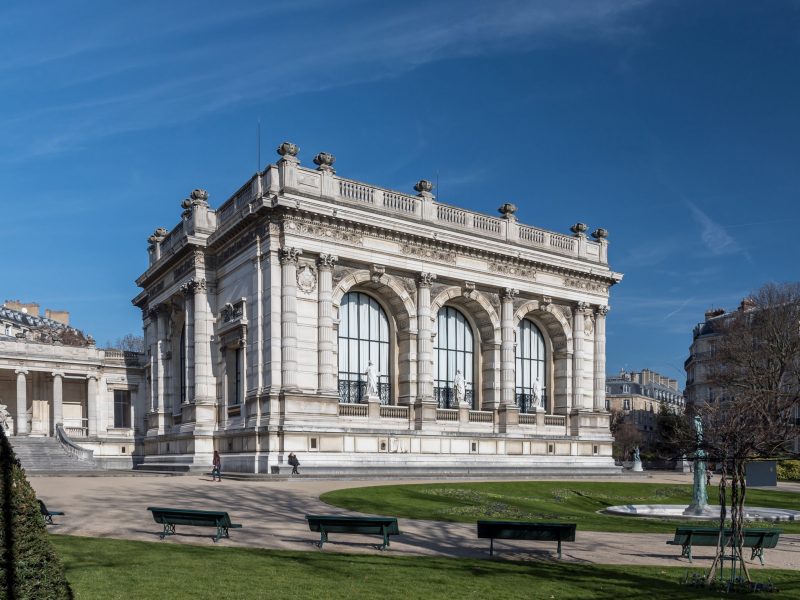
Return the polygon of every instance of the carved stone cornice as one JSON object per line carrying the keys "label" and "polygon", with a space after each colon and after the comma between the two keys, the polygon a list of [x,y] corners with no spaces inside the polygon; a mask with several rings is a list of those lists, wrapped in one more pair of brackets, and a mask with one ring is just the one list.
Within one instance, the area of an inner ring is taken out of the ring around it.
{"label": "carved stone cornice", "polygon": [[320,254],[317,260],[317,266],[319,270],[332,270],[338,261],[338,256],[329,254]]}
{"label": "carved stone cornice", "polygon": [[566,277],[563,282],[564,286],[566,287],[598,293],[608,293],[608,286],[602,283],[585,279],[574,277]]}
{"label": "carved stone cornice", "polygon": [[342,242],[357,246],[363,246],[363,234],[355,228],[328,223],[323,223],[315,221],[302,219],[287,219],[285,226],[286,233],[294,233],[318,239]]}
{"label": "carved stone cornice", "polygon": [[303,252],[301,249],[293,247],[283,247],[279,249],[279,257],[281,264],[293,264],[297,265],[299,258]]}
{"label": "carved stone cornice", "polygon": [[437,277],[435,273],[423,272],[418,274],[417,280],[420,287],[430,287],[434,281]]}

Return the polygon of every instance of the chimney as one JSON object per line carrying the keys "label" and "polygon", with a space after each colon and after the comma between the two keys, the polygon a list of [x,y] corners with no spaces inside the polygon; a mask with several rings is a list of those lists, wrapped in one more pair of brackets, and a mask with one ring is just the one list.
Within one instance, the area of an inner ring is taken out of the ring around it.
{"label": "chimney", "polygon": [[18,300],[6,300],[3,307],[27,314],[35,317],[39,317],[40,305],[37,303],[23,303]]}
{"label": "chimney", "polygon": [[705,320],[707,321],[712,318],[720,316],[725,314],[725,309],[718,308],[716,309],[710,309],[705,312]]}
{"label": "chimney", "polygon": [[69,312],[57,310],[45,309],[45,317],[68,326],[69,324]]}

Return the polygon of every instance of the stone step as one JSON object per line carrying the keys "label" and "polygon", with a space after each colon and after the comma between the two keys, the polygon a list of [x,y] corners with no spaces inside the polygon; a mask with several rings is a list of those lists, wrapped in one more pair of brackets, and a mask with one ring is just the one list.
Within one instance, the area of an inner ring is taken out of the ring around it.
{"label": "stone step", "polygon": [[55,438],[43,437],[11,437],[10,441],[16,455],[24,469],[29,473],[66,471],[70,472],[103,471],[94,462],[83,461],[67,453]]}

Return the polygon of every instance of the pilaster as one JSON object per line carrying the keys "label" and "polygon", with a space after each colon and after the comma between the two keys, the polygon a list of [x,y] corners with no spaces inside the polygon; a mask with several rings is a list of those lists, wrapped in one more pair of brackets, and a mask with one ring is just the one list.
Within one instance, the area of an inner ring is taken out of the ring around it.
{"label": "pilaster", "polygon": [[433,395],[432,349],[431,324],[431,285],[436,278],[436,274],[424,272],[418,275],[417,298],[417,324],[418,328],[417,343],[417,404],[419,408],[415,413],[417,422],[416,427],[421,429],[423,421],[436,421],[436,402]]}
{"label": "pilaster", "polygon": [[53,413],[52,434],[55,435],[57,424],[63,424],[63,372],[52,372],[53,382]]}
{"label": "pilaster", "polygon": [[16,429],[17,435],[24,435],[29,433],[27,417],[27,377],[28,371],[24,369],[17,369],[15,372],[17,376],[16,385],[17,413],[17,425]]}
{"label": "pilaster", "polygon": [[583,374],[584,352],[583,346],[584,342],[585,314],[588,308],[588,304],[584,302],[578,302],[573,309],[573,343],[572,366],[572,410],[584,408],[583,389]]}
{"label": "pilaster", "polygon": [[97,437],[97,428],[98,400],[98,376],[95,374],[89,374],[87,377],[87,410],[88,432],[89,437]]}
{"label": "pilaster", "polygon": [[606,359],[605,355],[606,347],[606,316],[609,310],[609,306],[597,306],[595,313],[594,366],[594,384],[593,407],[595,412],[606,411],[605,401],[606,387],[605,381]]}
{"label": "pilaster", "polygon": [[299,256],[303,255],[301,249],[290,247],[280,248],[281,274],[281,331],[282,343],[281,347],[282,365],[282,390],[294,392],[299,391],[297,380],[297,268]]}
{"label": "pilaster", "polygon": [[515,406],[515,343],[514,320],[514,299],[518,294],[518,289],[504,288],[501,293],[501,406]]}
{"label": "pilaster", "polygon": [[318,391],[323,394],[336,394],[336,388],[337,370],[334,361],[335,338],[333,326],[332,283],[332,274],[333,268],[338,259],[336,255],[321,254],[317,260],[318,274]]}

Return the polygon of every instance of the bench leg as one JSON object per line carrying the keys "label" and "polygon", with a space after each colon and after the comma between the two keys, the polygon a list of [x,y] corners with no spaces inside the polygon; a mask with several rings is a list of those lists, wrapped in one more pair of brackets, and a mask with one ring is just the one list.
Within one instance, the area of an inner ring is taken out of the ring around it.
{"label": "bench leg", "polygon": [[687,544],[682,547],[682,550],[681,557],[685,557],[688,558],[689,562],[692,563],[691,545]]}
{"label": "bench leg", "polygon": [[490,538],[490,556],[493,556],[493,538]]}
{"label": "bench leg", "polygon": [[318,544],[318,548],[322,549],[324,543],[328,541],[328,539],[327,532],[321,526],[320,533],[321,533],[320,540]]}
{"label": "bench leg", "polygon": [[562,557],[562,543],[560,539],[558,541],[557,555],[560,560]]}
{"label": "bench leg", "polygon": [[229,538],[228,528],[220,526],[218,526],[217,529],[217,533],[214,539],[215,544],[219,539],[220,539],[224,537]]}
{"label": "bench leg", "polygon": [[51,525],[55,524],[54,523],[51,515],[50,514],[46,514],[45,516],[44,514],[45,523]]}
{"label": "bench leg", "polygon": [[380,550],[385,550],[389,545],[389,540],[388,531],[386,526],[382,526],[383,540],[383,544],[380,548]]}
{"label": "bench leg", "polygon": [[754,558],[758,557],[762,566],[764,566],[763,553],[763,547],[753,547],[751,557],[751,561],[755,559]]}
{"label": "bench leg", "polygon": [[175,525],[173,524],[165,523],[164,528],[161,534],[159,538],[163,540],[166,536],[175,534]]}

